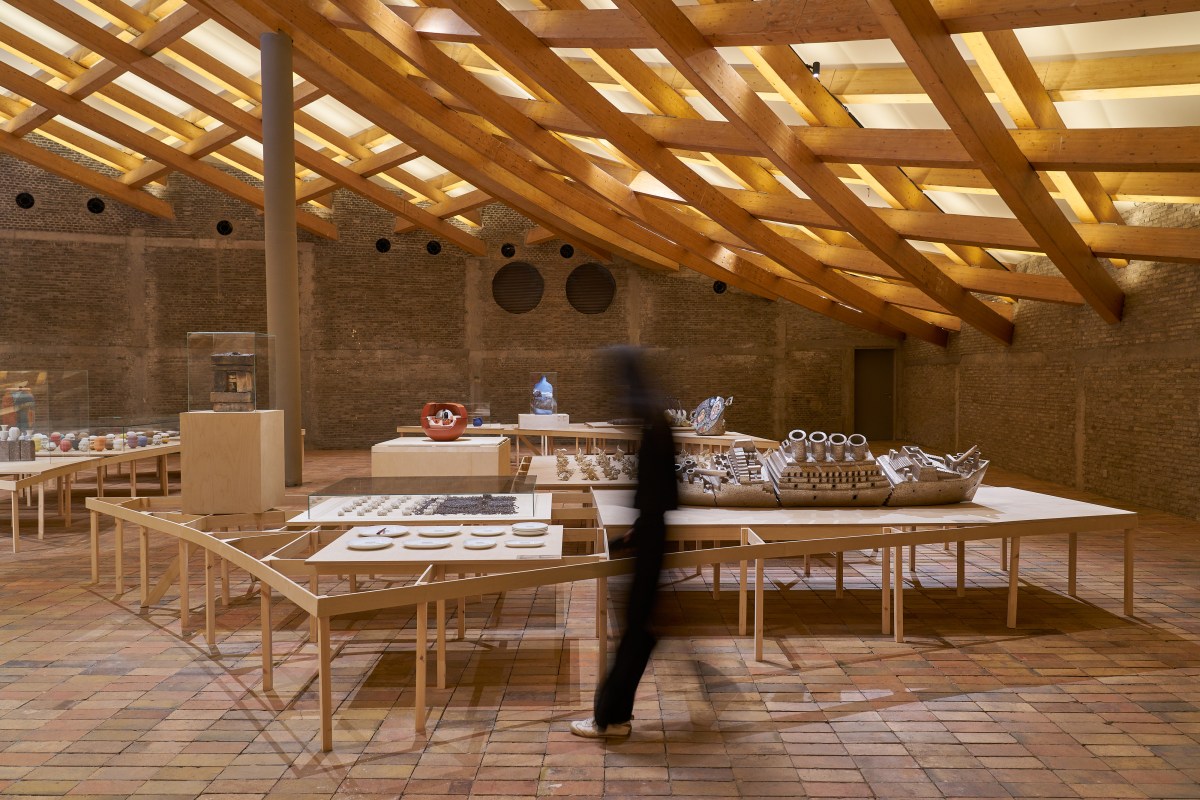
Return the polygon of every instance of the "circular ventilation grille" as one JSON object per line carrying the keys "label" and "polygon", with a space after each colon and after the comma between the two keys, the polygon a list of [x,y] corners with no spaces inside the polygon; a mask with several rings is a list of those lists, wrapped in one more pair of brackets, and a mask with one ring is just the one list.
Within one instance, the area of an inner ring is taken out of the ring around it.
{"label": "circular ventilation grille", "polygon": [[442,250],[442,246],[437,240],[432,240],[427,243],[425,248],[428,254],[433,255],[438,255]]}
{"label": "circular ventilation grille", "polygon": [[219,234],[223,236],[229,236],[233,231],[233,224],[227,220],[219,220],[216,225],[216,229]]}
{"label": "circular ventilation grille", "polygon": [[375,247],[379,253],[386,253],[390,251],[392,245],[388,238],[378,238],[375,244]]}
{"label": "circular ventilation grille", "polygon": [[600,314],[607,310],[613,301],[616,289],[615,279],[608,269],[598,263],[586,263],[574,269],[567,278],[566,291],[568,301],[578,312],[586,314]]}
{"label": "circular ventilation grille", "polygon": [[727,282],[722,281],[718,280],[713,283],[713,291],[717,294],[722,294],[726,292],[728,288]]}
{"label": "circular ventilation grille", "polygon": [[15,200],[17,206],[22,209],[28,209],[33,207],[35,203],[33,195],[27,192],[21,192],[16,195]]}
{"label": "circular ventilation grille", "polygon": [[492,290],[494,301],[504,310],[513,314],[527,313],[537,307],[542,297],[544,289],[544,279],[538,270],[527,262],[512,262],[502,267],[493,277]]}
{"label": "circular ventilation grille", "polygon": [[93,214],[102,214],[106,207],[105,201],[98,197],[93,197],[86,201],[86,209]]}

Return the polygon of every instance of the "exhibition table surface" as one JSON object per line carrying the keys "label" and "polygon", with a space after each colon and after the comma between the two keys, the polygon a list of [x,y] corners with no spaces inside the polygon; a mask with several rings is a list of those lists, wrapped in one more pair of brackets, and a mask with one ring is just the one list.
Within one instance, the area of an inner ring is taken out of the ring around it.
{"label": "exhibition table surface", "polygon": [[[449,545],[441,549],[408,549],[405,542],[421,538],[416,530],[393,540],[393,546],[379,550],[354,550],[348,546],[359,538],[358,528],[350,530],[306,559],[306,563],[324,573],[340,573],[351,571],[391,574],[390,569],[407,572],[430,565],[441,565],[468,568],[472,571],[491,572],[501,568],[523,567],[529,562],[556,560],[562,558],[563,530],[561,525],[549,526],[544,536],[527,538],[514,535],[508,525],[509,533],[488,539],[496,544],[488,550],[475,550],[464,548],[464,543],[472,538],[473,525],[462,525],[460,534],[444,539]],[[524,542],[537,541],[541,546],[512,548],[505,547],[505,542],[514,539]],[[375,529],[385,526],[365,525],[361,529]]]}
{"label": "exhibition table surface", "polygon": [[531,460],[528,474],[536,479],[538,489],[545,490],[580,489],[588,488],[597,489],[607,489],[625,487],[632,487],[636,485],[636,476],[629,476],[622,472],[616,479],[609,479],[599,472],[599,480],[589,480],[584,477],[573,458],[569,459],[572,475],[564,481],[558,475],[556,466],[557,456],[534,456]]}
{"label": "exhibition table surface", "polygon": [[[512,424],[493,423],[478,427],[468,427],[463,436],[504,434],[528,441],[528,437],[539,437],[543,440],[541,449],[544,453],[551,439],[574,439],[592,443],[602,441],[636,441],[641,439],[641,429],[635,426],[616,426],[606,422],[584,422],[553,428],[529,427]],[[681,445],[705,448],[728,447],[738,439],[751,439],[759,450],[779,445],[775,440],[736,432],[728,432],[718,435],[699,435],[689,428],[676,428],[673,432],[675,442]],[[404,435],[424,434],[424,430],[418,425],[397,426],[396,431]]]}
{"label": "exhibition table surface", "polygon": [[463,524],[509,524],[513,522],[528,521],[550,522],[553,497],[548,493],[522,493],[517,496],[517,513],[502,515],[421,515],[417,516],[391,515],[362,517],[356,516],[338,516],[337,512],[346,498],[334,498],[320,503],[308,511],[288,519],[287,526],[291,527],[315,525],[344,526],[372,524],[379,525],[434,525]]}
{"label": "exhibition table surface", "polygon": [[[1132,529],[1137,526],[1137,513],[1014,488],[985,486],[978,489],[972,501],[952,505],[915,507],[807,508],[768,509],[683,506],[667,514],[668,530],[678,538],[719,538],[713,534],[727,534],[729,539],[736,539],[741,528],[749,527],[765,539],[817,538],[827,536],[831,531],[866,532],[883,528],[1002,525],[1039,526],[1045,524],[1047,533]],[[632,525],[638,513],[632,506],[633,490],[598,489],[594,493],[601,523],[607,530],[620,532]]]}
{"label": "exhibition table surface", "polygon": [[36,487],[38,491],[38,537],[44,537],[45,519],[44,487],[46,483],[53,480],[65,482],[68,496],[59,495],[58,510],[64,516],[66,525],[71,525],[70,486],[76,473],[87,470],[95,470],[98,496],[104,496],[106,468],[126,463],[130,464],[130,496],[136,496],[137,486],[136,461],[153,458],[159,459],[158,471],[163,495],[167,494],[166,473],[166,457],[180,451],[180,443],[175,443],[109,451],[70,451],[53,455],[39,454],[34,461],[0,462],[0,477],[0,489],[11,492],[12,511],[11,516],[14,553],[19,549],[19,496],[24,489]]}

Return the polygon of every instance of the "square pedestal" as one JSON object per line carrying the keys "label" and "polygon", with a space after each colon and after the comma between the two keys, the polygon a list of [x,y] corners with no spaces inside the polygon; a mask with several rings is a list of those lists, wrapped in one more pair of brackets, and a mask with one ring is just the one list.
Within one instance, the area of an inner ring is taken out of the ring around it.
{"label": "square pedestal", "polygon": [[570,425],[569,415],[564,413],[556,413],[552,414],[518,414],[518,427],[522,429],[539,430],[556,429],[567,429]]}
{"label": "square pedestal", "polygon": [[280,410],[245,412],[189,412],[180,414],[182,491],[182,509],[187,514],[259,513],[282,505],[284,498],[284,412]]}
{"label": "square pedestal", "polygon": [[509,438],[504,436],[494,437],[462,437],[450,442],[436,442],[427,438],[401,437],[372,446],[372,477],[451,476],[486,476],[507,475],[511,473]]}

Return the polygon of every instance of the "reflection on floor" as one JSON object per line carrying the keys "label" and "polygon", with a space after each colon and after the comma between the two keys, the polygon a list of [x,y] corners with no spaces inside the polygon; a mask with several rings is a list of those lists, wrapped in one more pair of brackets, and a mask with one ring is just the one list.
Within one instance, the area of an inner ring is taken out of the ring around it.
{"label": "reflection on floor", "polygon": [[[200,634],[181,638],[171,593],[164,606],[139,616],[136,591],[114,598],[108,561],[103,586],[88,587],[87,514],[65,531],[53,516],[44,542],[26,537],[20,556],[0,555],[0,788],[4,795],[231,797],[297,796],[643,796],[650,795],[880,797],[1200,798],[1200,523],[1148,510],[1142,515],[1136,620],[1119,617],[1121,585],[1119,536],[1080,537],[1080,601],[1065,598],[1066,540],[1034,539],[1023,544],[1020,628],[1004,627],[1005,592],[994,542],[970,548],[967,598],[955,598],[953,554],[935,546],[921,548],[919,584],[906,600],[908,642],[899,645],[878,633],[878,567],[869,553],[847,554],[847,593],[836,601],[831,559],[817,560],[810,579],[797,564],[775,563],[768,570],[766,661],[755,664],[751,640],[736,638],[736,592],[712,600],[710,576],[671,574],[662,597],[664,637],[641,688],[632,738],[606,745],[569,736],[567,722],[588,712],[596,676],[591,585],[520,592],[470,603],[467,641],[450,643],[450,690],[430,692],[431,727],[428,741],[412,735],[412,615],[404,612],[335,619],[336,752],[318,752],[314,653],[304,642],[306,621],[277,602],[276,692],[260,691],[256,601],[238,597],[219,617],[219,648],[210,652]],[[368,469],[367,453],[309,452],[305,486],[288,500],[300,511],[308,491]],[[1103,502],[1096,497],[993,470],[988,481]],[[152,550],[159,571],[175,551],[161,541]],[[127,564],[136,563],[136,537],[128,536]]]}

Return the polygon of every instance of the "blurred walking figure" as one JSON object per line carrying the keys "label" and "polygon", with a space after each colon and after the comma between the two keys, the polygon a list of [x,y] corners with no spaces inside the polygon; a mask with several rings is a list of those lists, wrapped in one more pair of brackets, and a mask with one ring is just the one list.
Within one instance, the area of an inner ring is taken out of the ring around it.
{"label": "blurred walking figure", "polygon": [[629,414],[642,422],[642,437],[638,455],[638,476],[634,504],[639,513],[630,533],[625,537],[635,554],[635,567],[627,601],[624,631],[611,669],[596,695],[592,717],[571,723],[571,733],[588,738],[622,737],[629,735],[636,691],[656,642],[652,624],[666,539],[665,513],[677,507],[674,442],[662,399],[647,380],[639,351],[633,348],[619,348],[614,353],[616,384],[622,389]]}

